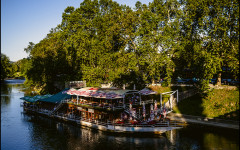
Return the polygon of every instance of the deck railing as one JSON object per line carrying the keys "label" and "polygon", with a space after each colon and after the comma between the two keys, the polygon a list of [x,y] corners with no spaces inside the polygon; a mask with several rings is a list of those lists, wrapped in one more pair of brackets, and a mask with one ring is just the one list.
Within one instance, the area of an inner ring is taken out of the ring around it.
{"label": "deck railing", "polygon": [[71,100],[67,100],[62,103],[65,103],[72,104],[78,106],[84,107],[97,109],[111,111],[116,111],[120,110],[119,111],[124,109],[124,106],[122,105],[116,105],[118,106],[111,105],[113,106],[109,105],[101,105],[98,103],[95,104],[91,103],[82,103],[72,102]]}
{"label": "deck railing", "polygon": [[144,122],[136,124],[132,124],[131,122],[127,122],[122,124],[119,124],[113,121],[111,121],[103,122],[99,120],[87,119],[83,118],[79,120],[82,121],[92,123],[98,125],[103,125],[105,126],[110,125],[114,126],[131,127],[183,127],[183,122],[175,121],[161,121],[157,122],[154,124],[149,124],[146,122]]}

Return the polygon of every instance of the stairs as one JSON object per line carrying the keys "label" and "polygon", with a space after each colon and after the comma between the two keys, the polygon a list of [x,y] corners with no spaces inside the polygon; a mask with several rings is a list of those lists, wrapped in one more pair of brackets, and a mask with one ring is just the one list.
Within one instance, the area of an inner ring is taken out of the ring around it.
{"label": "stairs", "polygon": [[51,116],[63,106],[63,102],[61,101],[57,106],[50,114],[50,116]]}

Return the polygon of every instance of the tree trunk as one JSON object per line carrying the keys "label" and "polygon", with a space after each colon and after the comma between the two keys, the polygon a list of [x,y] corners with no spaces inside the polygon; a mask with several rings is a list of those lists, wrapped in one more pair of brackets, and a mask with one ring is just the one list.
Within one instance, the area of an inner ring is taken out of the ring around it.
{"label": "tree trunk", "polygon": [[218,73],[217,83],[216,83],[219,87],[221,84],[221,73],[222,72]]}

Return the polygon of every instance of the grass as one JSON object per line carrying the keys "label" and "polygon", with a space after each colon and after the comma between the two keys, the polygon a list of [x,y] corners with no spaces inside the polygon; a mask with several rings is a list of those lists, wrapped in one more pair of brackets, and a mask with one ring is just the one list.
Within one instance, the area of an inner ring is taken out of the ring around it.
{"label": "grass", "polygon": [[239,90],[219,89],[213,89],[209,94],[207,97],[201,97],[200,95],[196,95],[183,100],[177,104],[179,105],[173,108],[175,113],[179,113],[191,115],[202,116],[212,118],[219,118],[223,119],[238,120],[239,122]]}
{"label": "grass", "polygon": [[169,87],[155,86],[150,86],[150,90],[151,89],[156,92],[157,92],[157,94],[163,93],[166,92],[178,90],[180,92],[192,89],[195,87],[185,86],[173,86]]}
{"label": "grass", "polygon": [[[150,86],[149,88],[157,93],[158,94],[154,95],[148,96],[148,99],[156,99],[158,101],[160,97],[160,94],[166,92],[174,91],[179,90],[177,91],[181,92],[192,89],[195,87],[185,86],[173,86],[169,87],[155,86]],[[162,95],[162,103],[166,103],[169,99],[170,95]],[[143,95],[142,99],[145,99]]]}

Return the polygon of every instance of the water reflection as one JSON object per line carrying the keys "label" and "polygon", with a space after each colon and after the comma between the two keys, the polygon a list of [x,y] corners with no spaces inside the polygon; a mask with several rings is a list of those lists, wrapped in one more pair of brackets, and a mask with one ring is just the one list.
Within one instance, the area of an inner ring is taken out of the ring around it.
{"label": "water reflection", "polygon": [[[87,128],[79,127],[79,126],[66,123],[39,116],[30,116],[30,119],[24,121],[32,122],[33,126],[30,133],[32,141],[32,147],[38,147],[41,149],[84,149],[90,150],[97,149],[121,149],[125,150],[142,149],[173,149],[188,149],[192,150],[209,149],[229,149],[234,150],[239,148],[238,135],[230,132],[235,132],[237,131],[222,132],[218,130],[217,132],[211,133],[212,129],[195,125],[190,126],[186,128],[179,130],[175,130],[169,131],[162,135],[157,135],[142,134],[138,135],[122,134],[116,134],[104,132]],[[233,138],[228,137],[229,133]],[[218,134],[219,131],[222,134]]]}
{"label": "water reflection", "polygon": [[12,96],[18,95],[18,92],[19,94],[21,89],[22,89],[24,80],[8,80],[4,82],[1,82],[1,104],[4,105],[9,105]]}
{"label": "water reflection", "polygon": [[10,102],[11,93],[12,89],[12,86],[7,84],[1,83],[1,105],[8,105]]}
{"label": "water reflection", "polygon": [[131,149],[170,149],[170,143],[166,137],[164,136],[152,137],[154,136],[129,136],[114,134],[109,134],[105,132],[94,130],[88,128],[84,128],[74,125],[68,124],[43,117],[39,116],[27,116],[27,118],[25,113],[24,121],[32,122],[33,128],[30,129],[31,139],[33,139],[31,148],[37,146],[41,149],[86,149],[90,150],[95,149]]}

